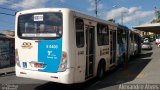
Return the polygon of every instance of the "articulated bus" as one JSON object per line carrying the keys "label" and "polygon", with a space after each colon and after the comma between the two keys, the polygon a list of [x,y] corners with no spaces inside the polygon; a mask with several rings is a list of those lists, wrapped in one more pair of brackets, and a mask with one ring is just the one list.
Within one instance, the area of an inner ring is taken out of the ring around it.
{"label": "articulated bus", "polygon": [[49,81],[67,84],[79,83],[84,82],[91,79],[95,77],[101,78],[104,76],[104,72],[115,66],[116,66],[126,61],[130,55],[130,46],[131,38],[130,36],[132,32],[128,29],[123,29],[118,25],[109,21],[102,20],[97,18],[82,14],[78,12],[69,9],[61,8],[42,8],[38,9],[34,9],[17,12],[16,17],[15,40],[16,62],[16,76],[21,77],[30,78]]}
{"label": "articulated bus", "polygon": [[140,34],[137,33],[129,29],[128,27],[118,24],[117,31],[117,38],[118,44],[116,44],[120,47],[116,47],[120,49],[119,50],[121,58],[123,57],[124,61],[127,62],[130,60],[131,56],[134,56],[140,53],[141,53],[141,42],[142,38],[141,38]]}

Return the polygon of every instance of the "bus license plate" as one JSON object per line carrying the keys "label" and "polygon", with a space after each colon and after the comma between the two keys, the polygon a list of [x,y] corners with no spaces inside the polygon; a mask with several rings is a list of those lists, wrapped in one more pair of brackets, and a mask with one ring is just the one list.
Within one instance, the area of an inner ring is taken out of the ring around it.
{"label": "bus license plate", "polygon": [[43,64],[38,63],[34,63],[34,67],[37,68],[43,68]]}

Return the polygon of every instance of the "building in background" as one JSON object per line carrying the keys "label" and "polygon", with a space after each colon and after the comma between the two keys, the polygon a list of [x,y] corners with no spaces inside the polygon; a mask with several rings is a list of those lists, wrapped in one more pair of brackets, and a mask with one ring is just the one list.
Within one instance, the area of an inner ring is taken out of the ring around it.
{"label": "building in background", "polygon": [[152,38],[154,37],[154,33],[152,32],[147,32],[135,29],[133,30],[138,33],[143,37],[149,36],[147,37]]}
{"label": "building in background", "polygon": [[5,31],[1,33],[0,34],[0,68],[11,66],[14,66],[15,64],[15,48],[14,50],[15,42],[14,35],[14,31]]}

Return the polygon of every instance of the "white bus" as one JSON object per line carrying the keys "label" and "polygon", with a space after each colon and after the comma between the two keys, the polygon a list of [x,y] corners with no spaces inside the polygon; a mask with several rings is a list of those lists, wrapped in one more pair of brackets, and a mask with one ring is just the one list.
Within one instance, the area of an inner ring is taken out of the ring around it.
{"label": "white bus", "polygon": [[108,21],[103,20],[93,17],[85,15],[69,9],[61,8],[42,8],[40,9],[33,9],[29,10],[21,11],[16,14],[16,29],[15,38],[16,60],[16,76],[21,77],[37,79],[67,84],[70,84],[84,82],[90,79],[95,77],[102,78],[105,71],[119,64],[119,60],[123,61],[124,59],[119,52],[119,44],[117,38],[117,29],[118,25]]}

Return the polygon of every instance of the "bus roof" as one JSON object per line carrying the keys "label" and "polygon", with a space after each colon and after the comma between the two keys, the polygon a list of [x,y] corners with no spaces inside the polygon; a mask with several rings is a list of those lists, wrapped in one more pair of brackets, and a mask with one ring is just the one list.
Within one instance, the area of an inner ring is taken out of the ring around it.
{"label": "bus roof", "polygon": [[81,13],[81,12],[66,8],[36,8],[38,9],[33,9],[25,10],[17,12],[17,14],[24,13],[31,13],[36,11],[37,12],[41,12],[45,11],[43,12],[52,11],[69,11],[74,13],[74,15],[79,16],[79,17],[94,21],[100,22],[105,24],[114,25],[112,26],[117,26],[117,24],[110,21],[100,19],[100,18],[95,17],[91,16]]}
{"label": "bus roof", "polygon": [[118,28],[126,30],[130,30],[128,27],[120,24],[118,24]]}
{"label": "bus roof", "polygon": [[117,24],[113,22],[105,20],[92,16],[91,16],[84,14],[81,13],[76,11],[72,11],[75,12],[75,15],[80,17],[88,19],[93,21],[100,22],[106,24],[112,25],[113,26],[117,26]]}

